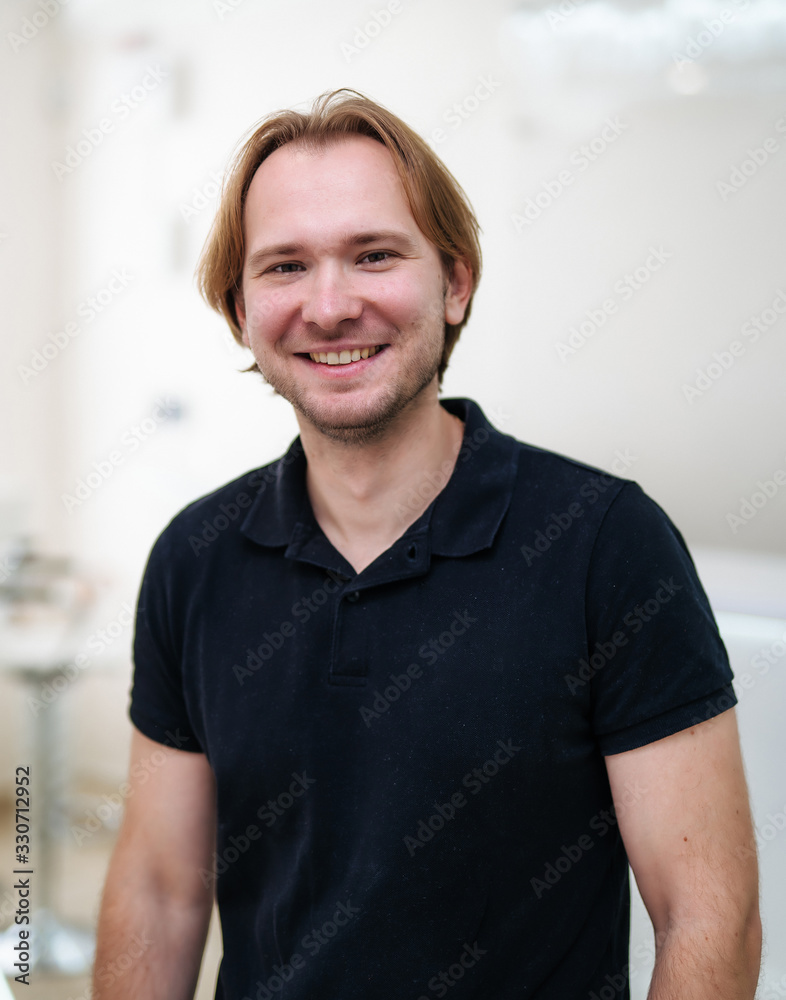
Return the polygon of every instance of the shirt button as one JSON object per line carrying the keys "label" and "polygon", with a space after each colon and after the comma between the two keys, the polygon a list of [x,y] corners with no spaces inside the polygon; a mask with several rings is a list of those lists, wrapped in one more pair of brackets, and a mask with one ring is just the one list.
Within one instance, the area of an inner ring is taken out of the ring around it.
{"label": "shirt button", "polygon": [[407,558],[414,561],[417,557],[417,545],[413,544],[408,547],[407,553]]}
{"label": "shirt button", "polygon": [[348,602],[354,603],[358,601],[360,597],[359,591],[355,591],[348,594],[346,598]]}

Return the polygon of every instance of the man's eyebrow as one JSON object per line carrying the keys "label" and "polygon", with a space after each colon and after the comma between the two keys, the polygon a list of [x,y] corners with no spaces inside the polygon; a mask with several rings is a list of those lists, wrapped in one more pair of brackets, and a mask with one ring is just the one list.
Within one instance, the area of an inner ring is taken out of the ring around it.
{"label": "man's eyebrow", "polygon": [[[383,244],[387,243],[406,253],[414,253],[417,248],[417,243],[407,232],[395,230],[377,230],[348,234],[339,243],[344,248],[361,247],[376,243]],[[257,249],[249,257],[246,266],[252,270],[257,268],[261,263],[270,258],[296,256],[304,252],[305,244],[294,242],[283,244],[273,245]]]}

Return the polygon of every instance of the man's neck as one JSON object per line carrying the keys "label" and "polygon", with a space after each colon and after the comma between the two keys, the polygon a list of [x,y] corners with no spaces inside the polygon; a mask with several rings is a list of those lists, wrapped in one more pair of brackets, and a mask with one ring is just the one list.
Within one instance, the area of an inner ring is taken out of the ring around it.
{"label": "man's neck", "polygon": [[461,447],[464,424],[439,405],[435,386],[433,393],[397,416],[384,434],[366,443],[350,444],[333,440],[298,415],[303,446],[307,461],[307,488],[315,517],[332,544],[359,573],[392,545],[426,509],[450,478]]}

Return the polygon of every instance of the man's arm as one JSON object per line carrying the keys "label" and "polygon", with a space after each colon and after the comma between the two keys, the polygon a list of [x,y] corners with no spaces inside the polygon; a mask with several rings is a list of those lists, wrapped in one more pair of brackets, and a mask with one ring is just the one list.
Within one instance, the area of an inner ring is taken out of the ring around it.
{"label": "man's arm", "polygon": [[95,1000],[191,1000],[196,984],[213,902],[213,881],[203,873],[211,872],[215,835],[215,789],[212,771],[204,755],[166,748],[133,730],[128,797],[123,823],[108,871],[99,920],[93,987]]}
{"label": "man's arm", "polygon": [[[656,962],[649,994],[650,1000],[752,1000],[760,971],[761,929],[758,905],[758,877],[752,824],[734,709],[715,718],[640,748],[605,758],[623,841],[640,891],[656,932]],[[641,789],[640,793],[631,797],[630,789]]]}

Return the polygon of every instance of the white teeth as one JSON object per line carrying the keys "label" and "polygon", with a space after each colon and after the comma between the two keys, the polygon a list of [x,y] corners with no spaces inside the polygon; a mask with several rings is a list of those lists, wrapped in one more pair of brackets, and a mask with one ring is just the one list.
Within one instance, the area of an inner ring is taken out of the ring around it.
{"label": "white teeth", "polygon": [[343,350],[340,353],[336,352],[313,352],[308,355],[313,361],[324,364],[335,365],[339,364],[344,365],[373,356],[382,348],[375,346],[370,348]]}

